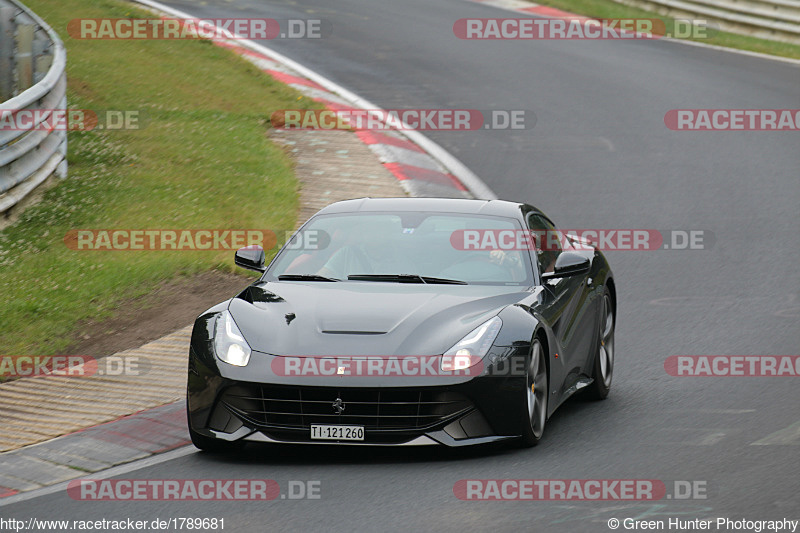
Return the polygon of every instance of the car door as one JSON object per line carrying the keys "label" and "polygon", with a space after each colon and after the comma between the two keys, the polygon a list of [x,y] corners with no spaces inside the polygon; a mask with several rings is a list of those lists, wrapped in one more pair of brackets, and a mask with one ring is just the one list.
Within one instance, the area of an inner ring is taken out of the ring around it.
{"label": "car door", "polygon": [[[551,377],[555,403],[559,403],[564,394],[570,391],[580,377],[591,342],[594,323],[592,314],[587,304],[590,296],[585,275],[550,279],[544,282],[543,304],[542,309],[548,315],[544,317],[550,324],[559,345],[558,349],[552,351],[559,354],[558,360],[551,356]],[[532,212],[526,216],[526,223],[533,236],[534,252],[539,273],[553,272],[556,260],[563,251],[561,235],[552,222],[540,213]],[[554,388],[558,383],[554,371],[564,377],[562,387]]]}

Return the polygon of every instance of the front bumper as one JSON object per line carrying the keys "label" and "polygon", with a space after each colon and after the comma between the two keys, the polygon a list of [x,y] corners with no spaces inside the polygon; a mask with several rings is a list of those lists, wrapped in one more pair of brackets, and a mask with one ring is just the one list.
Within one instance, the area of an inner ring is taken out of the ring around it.
{"label": "front bumper", "polygon": [[[527,416],[524,398],[527,394],[525,376],[497,370],[504,360],[525,356],[529,346],[494,347],[485,361],[490,361],[479,376],[458,376],[369,378],[340,376],[318,377],[290,377],[274,374],[271,363],[277,357],[253,351],[248,367],[235,367],[217,361],[208,334],[210,328],[196,323],[191,344],[187,393],[187,407],[191,429],[201,435],[228,441],[249,441],[279,443],[368,445],[388,446],[433,445],[461,446],[494,442],[518,437],[520,424]],[[365,441],[311,440],[310,424],[360,425],[365,427]],[[345,406],[345,412],[336,414],[332,404],[340,398]]]}
{"label": "front bumper", "polygon": [[[459,391],[473,387],[408,387],[402,388],[315,386],[298,386],[243,382],[222,379],[217,387],[194,390],[189,386],[188,407],[193,430],[204,435],[229,441],[240,440],[289,443],[335,443],[339,444],[406,445],[444,444],[450,446],[484,443],[513,438],[517,435],[498,433],[470,397]],[[365,441],[311,440],[311,424],[357,425],[365,428]],[[336,399],[343,400],[344,411],[337,415],[332,408]],[[211,406],[197,399],[215,397]]]}

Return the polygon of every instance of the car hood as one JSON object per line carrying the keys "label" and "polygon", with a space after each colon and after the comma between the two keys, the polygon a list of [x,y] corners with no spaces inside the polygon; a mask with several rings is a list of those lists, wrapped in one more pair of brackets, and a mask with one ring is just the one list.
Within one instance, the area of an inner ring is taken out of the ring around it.
{"label": "car hood", "polygon": [[433,355],[445,352],[474,328],[527,295],[524,288],[503,286],[410,284],[371,282],[271,282],[261,281],[252,285],[230,302],[229,309],[237,325],[253,350],[274,355]]}

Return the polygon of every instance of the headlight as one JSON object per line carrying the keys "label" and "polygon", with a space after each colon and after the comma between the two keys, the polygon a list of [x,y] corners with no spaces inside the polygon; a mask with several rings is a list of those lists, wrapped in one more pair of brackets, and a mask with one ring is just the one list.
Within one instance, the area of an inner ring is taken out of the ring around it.
{"label": "headlight", "polygon": [[462,370],[475,365],[485,357],[495,340],[502,326],[502,321],[499,317],[495,316],[473,330],[446,352],[443,356],[441,362],[441,370],[449,372]]}
{"label": "headlight", "polygon": [[249,361],[251,350],[240,331],[236,325],[229,311],[225,310],[217,318],[215,325],[214,338],[214,349],[217,356],[222,361],[235,366],[246,366]]}

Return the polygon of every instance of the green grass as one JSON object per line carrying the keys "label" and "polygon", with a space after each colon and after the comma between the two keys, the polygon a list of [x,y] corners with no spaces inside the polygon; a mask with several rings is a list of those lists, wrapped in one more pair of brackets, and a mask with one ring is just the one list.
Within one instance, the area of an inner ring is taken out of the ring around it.
{"label": "green grass", "polygon": [[[550,6],[570,12],[595,18],[628,19],[633,18],[658,18],[665,22],[667,34],[672,34],[674,25],[674,19],[659,15],[653,12],[623,5],[610,0],[535,0],[536,4]],[[791,58],[800,59],[800,45],[796,45],[755,38],[732,33],[709,31],[709,38],[693,38],[689,40],[708,44],[733,48]]]}
{"label": "green grass", "polygon": [[149,292],[165,280],[215,269],[232,270],[232,251],[137,251],[91,252],[69,250],[62,240],[70,229],[106,228],[293,229],[298,211],[298,186],[290,159],[265,137],[270,115],[275,109],[319,107],[313,102],[281,84],[232,53],[203,41],[155,41],[73,40],[65,34],[70,18],[137,17],[150,16],[116,0],[25,0],[27,4],[62,36],[68,51],[68,99],[70,108],[140,110],[148,118],[141,130],[69,132],[69,177],[45,193],[41,202],[25,211],[16,223],[0,232],[0,346],[0,354],[53,355],[72,343],[78,322],[112,316],[121,303]]}

